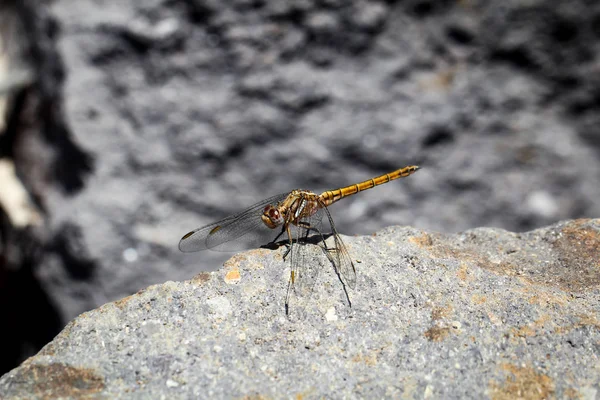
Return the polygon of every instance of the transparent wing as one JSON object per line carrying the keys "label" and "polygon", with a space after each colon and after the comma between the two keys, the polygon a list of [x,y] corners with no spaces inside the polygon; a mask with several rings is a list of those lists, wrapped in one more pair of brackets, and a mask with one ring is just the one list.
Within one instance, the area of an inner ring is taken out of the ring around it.
{"label": "transparent wing", "polygon": [[323,205],[322,209],[328,220],[331,228],[331,232],[334,242],[334,246],[325,248],[326,253],[343,283],[350,288],[354,289],[356,285],[356,273],[354,265],[346,247],[336,229],[331,216],[327,208]]}
{"label": "transparent wing", "polygon": [[282,201],[287,197],[289,193],[274,196],[263,200],[253,205],[241,212],[192,231],[183,236],[179,243],[179,249],[183,252],[193,252],[208,249],[220,251],[233,251],[253,248],[269,243],[274,240],[281,231],[281,228],[272,229],[268,227],[262,222],[261,217],[264,207],[269,204],[276,204]]}
{"label": "transparent wing", "polygon": [[322,251],[324,244],[324,238],[321,232],[322,224],[323,210],[319,209],[313,216],[302,219],[298,225],[291,225],[290,227],[294,240],[290,254],[291,258],[292,284],[294,290],[297,294],[306,296],[311,293],[320,271],[325,267],[327,262],[322,255]]}
{"label": "transparent wing", "polygon": [[[286,307],[289,306],[291,292],[301,297],[308,296],[312,291],[320,271],[333,265],[335,271],[345,287],[354,288],[356,284],[356,275],[355,268],[347,249],[337,231],[327,208],[323,205],[312,217],[302,219],[297,225],[291,225],[290,229],[293,239],[292,247],[290,251],[292,275],[286,298]],[[323,218],[326,214],[326,220],[331,228],[331,232],[324,227]],[[329,236],[333,237],[333,246],[330,241],[325,240]]]}

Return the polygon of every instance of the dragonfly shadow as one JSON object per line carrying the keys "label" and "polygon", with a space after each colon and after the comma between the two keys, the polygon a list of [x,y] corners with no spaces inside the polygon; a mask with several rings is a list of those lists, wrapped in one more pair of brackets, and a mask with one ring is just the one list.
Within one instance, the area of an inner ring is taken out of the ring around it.
{"label": "dragonfly shadow", "polygon": [[[311,244],[322,247],[325,251],[324,243],[329,237],[333,236],[333,233],[329,233],[325,234],[314,234],[308,237],[296,238],[292,240],[292,245],[297,244]],[[270,242],[259,247],[261,248],[275,250],[279,249],[281,247],[286,247],[290,245],[290,241],[286,239],[282,240],[279,240],[275,242]]]}

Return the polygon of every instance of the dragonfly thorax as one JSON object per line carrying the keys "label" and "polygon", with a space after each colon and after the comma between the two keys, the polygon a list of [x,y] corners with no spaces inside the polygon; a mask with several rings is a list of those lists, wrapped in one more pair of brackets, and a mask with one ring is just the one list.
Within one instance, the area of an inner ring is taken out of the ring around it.
{"label": "dragonfly thorax", "polygon": [[261,218],[264,224],[270,228],[273,229],[280,225],[284,223],[284,219],[281,213],[278,208],[270,204],[264,208]]}

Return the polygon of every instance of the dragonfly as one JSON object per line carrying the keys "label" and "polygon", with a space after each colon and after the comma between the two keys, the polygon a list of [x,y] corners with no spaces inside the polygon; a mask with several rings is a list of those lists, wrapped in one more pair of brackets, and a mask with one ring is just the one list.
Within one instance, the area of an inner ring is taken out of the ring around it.
{"label": "dragonfly", "polygon": [[[349,305],[351,304],[346,287],[354,289],[356,284],[356,269],[346,247],[336,229],[328,207],[344,198],[400,178],[407,177],[420,169],[417,165],[411,165],[358,183],[317,194],[308,190],[297,189],[262,200],[238,213],[185,234],[179,242],[179,250],[183,252],[194,252],[208,249],[219,251],[233,251],[254,248],[266,245],[277,245],[279,239],[287,248],[283,256],[284,262],[290,256],[290,277],[285,302],[286,315],[289,311],[289,304],[292,291],[297,291],[303,294],[310,293],[318,274],[322,267],[315,264],[314,257],[310,257],[310,246],[316,244],[320,246],[341,282]],[[330,226],[328,231],[323,229],[324,222]],[[326,240],[333,236],[332,244],[328,245]]]}

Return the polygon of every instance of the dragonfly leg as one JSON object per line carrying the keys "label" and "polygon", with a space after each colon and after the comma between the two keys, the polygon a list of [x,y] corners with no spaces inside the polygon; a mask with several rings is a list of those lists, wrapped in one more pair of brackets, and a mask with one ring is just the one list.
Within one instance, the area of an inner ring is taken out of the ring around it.
{"label": "dragonfly leg", "polygon": [[[270,243],[271,244],[275,244],[279,238],[283,235],[283,233],[287,231],[287,225],[284,225],[282,229],[279,233]],[[290,243],[286,243],[285,245],[286,247],[286,251],[283,256],[283,258],[284,262],[291,249],[291,236],[289,231],[288,233],[288,237],[290,237]]]}
{"label": "dragonfly leg", "polygon": [[[293,266],[293,252],[292,254],[292,258],[290,261],[290,280],[288,281],[288,285],[285,302],[285,310],[287,316],[289,313],[289,302],[292,288],[294,284],[295,278],[295,274]],[[291,231],[289,225],[287,225],[286,230],[288,235],[289,241],[288,248],[286,252],[283,257],[284,261],[286,256],[290,253],[293,244],[292,239]]]}
{"label": "dragonfly leg", "polygon": [[287,248],[286,251],[283,256],[284,262],[286,257],[290,252],[292,247],[293,241],[291,231],[288,224],[288,226],[284,229],[286,229],[288,235],[289,243],[286,244]]}
{"label": "dragonfly leg", "polygon": [[281,231],[279,233],[271,242],[272,243],[276,243],[278,239],[282,236],[285,231],[286,233],[286,226],[283,226]]}
{"label": "dragonfly leg", "polygon": [[286,258],[289,253],[290,253],[291,249],[291,244],[287,243],[286,246],[286,251],[283,256],[283,257],[284,262]]}
{"label": "dragonfly leg", "polygon": [[291,246],[288,245],[290,244],[286,244],[286,251],[283,256],[283,258],[284,262],[287,256],[290,252],[291,250]]}
{"label": "dragonfly leg", "polygon": [[329,253],[334,252],[337,250],[334,248],[328,248],[324,235],[318,228],[310,226],[310,224],[306,222],[301,222],[298,224],[306,229],[307,229],[307,234],[305,238],[305,240],[308,236],[308,231],[314,231],[320,236],[324,246],[325,253],[327,256],[329,260],[333,262]]}
{"label": "dragonfly leg", "polygon": [[307,222],[303,221],[299,221],[298,226],[305,228],[307,231],[307,233],[305,237],[306,239],[308,236],[308,231],[314,231],[318,233],[324,241],[324,236],[321,231],[317,228],[312,226]]}

